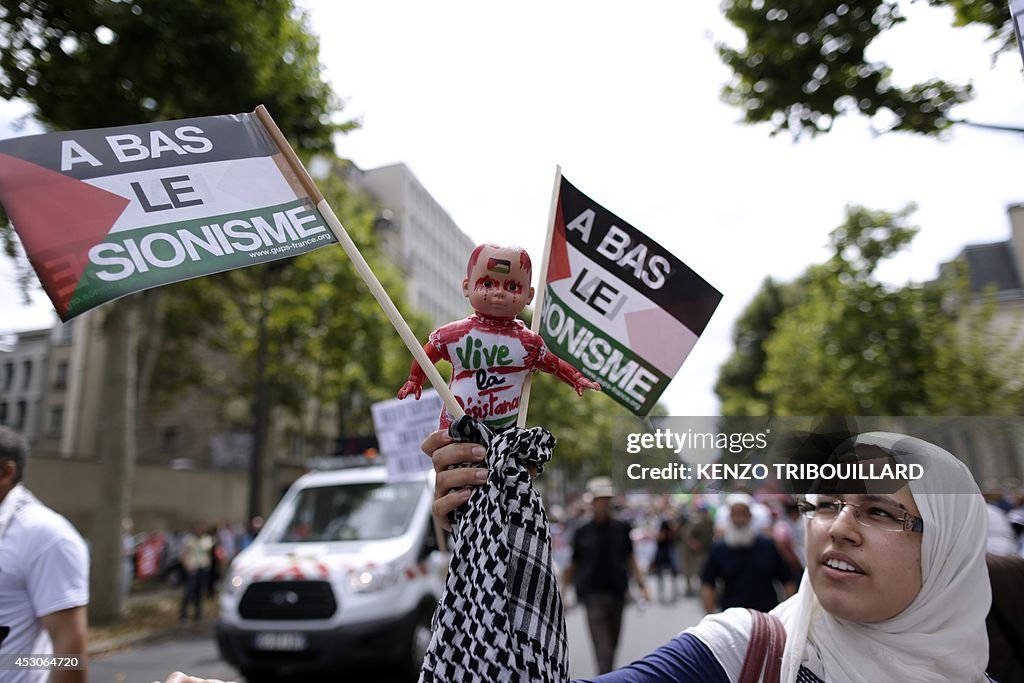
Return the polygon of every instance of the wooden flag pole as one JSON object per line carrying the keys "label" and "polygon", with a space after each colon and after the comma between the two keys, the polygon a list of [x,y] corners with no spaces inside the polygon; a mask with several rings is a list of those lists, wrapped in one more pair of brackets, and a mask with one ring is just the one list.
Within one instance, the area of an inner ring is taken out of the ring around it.
{"label": "wooden flag pole", "polygon": [[338,240],[372,294],[442,399],[449,413],[456,419],[463,416],[464,412],[447,385],[424,351],[421,345],[342,225],[265,107],[260,104],[254,111],[296,175],[299,181],[326,221],[331,231]]}
{"label": "wooden flag pole", "polygon": [[[346,252],[358,272],[402,339],[441,397],[449,413],[457,419],[463,416],[464,412],[405,321],[318,188],[263,104],[256,108],[255,113],[295,173],[299,181],[326,221],[330,229]],[[447,544],[443,529],[436,516],[432,516],[436,540],[440,552],[447,553]]]}
{"label": "wooden flag pole", "polygon": [[[541,261],[538,284],[536,291],[531,330],[537,334],[540,329],[546,290],[547,275],[559,194],[562,175],[560,165],[556,164],[556,170],[549,210],[548,229]],[[517,427],[521,429],[525,427],[532,384],[532,374],[527,374],[523,385],[517,422]]]}

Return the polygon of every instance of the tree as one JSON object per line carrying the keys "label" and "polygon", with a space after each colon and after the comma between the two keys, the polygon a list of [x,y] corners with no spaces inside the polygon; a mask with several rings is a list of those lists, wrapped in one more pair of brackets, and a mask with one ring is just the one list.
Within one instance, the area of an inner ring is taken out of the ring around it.
{"label": "tree", "polygon": [[[771,331],[762,344],[763,359],[755,373],[746,374],[746,387],[723,369],[718,386],[728,386],[731,407],[767,407],[776,415],[909,415],[1018,414],[1024,410],[1024,354],[1013,329],[998,330],[993,324],[994,305],[972,300],[963,273],[956,268],[935,282],[894,287],[881,282],[874,275],[879,264],[908,245],[918,230],[907,223],[913,207],[892,214],[850,206],[845,223],[830,234],[831,257],[825,263],[811,266],[800,281],[801,297],[778,310],[770,325],[760,326]],[[745,354],[738,346],[733,358]]]}
{"label": "tree", "polygon": [[[251,110],[264,102],[285,134],[295,146],[308,151],[330,151],[332,134],[351,128],[351,123],[335,121],[340,105],[321,76],[317,40],[309,30],[305,16],[288,0],[226,0],[215,3],[190,0],[169,3],[156,0],[73,2],[66,0],[1,0],[0,5],[0,98],[25,100],[32,106],[33,117],[49,129],[82,129]],[[98,510],[92,541],[94,564],[91,615],[96,622],[116,619],[121,611],[119,583],[121,518],[128,515],[138,416],[137,398],[146,396],[145,386],[139,391],[137,377],[151,377],[152,355],[160,351],[157,343],[139,349],[138,320],[160,321],[164,290],[128,297],[104,310],[108,321],[108,381],[104,383],[114,396],[126,395],[125,408],[100,429],[105,473],[103,499],[115,502]],[[166,335],[149,333],[145,339],[159,343]],[[5,241],[10,252],[13,239],[8,226]]]}
{"label": "tree", "polygon": [[[368,408],[370,402],[392,398],[407,374],[411,356],[340,246],[330,246],[291,260],[275,272],[268,292],[269,302],[268,333],[271,352],[267,370],[272,405],[299,418],[309,399],[337,406],[341,431],[372,431]],[[252,367],[255,358],[260,268],[234,270],[219,276],[224,285],[211,288],[198,281],[189,284],[198,299],[216,297],[215,309],[207,312],[207,320],[217,321],[202,332],[206,344],[231,352],[242,367]],[[317,184],[337,214],[344,216],[346,229],[418,338],[425,338],[430,325],[424,316],[405,305],[404,284],[396,269],[379,253],[374,227],[377,211],[367,198],[348,188],[341,175],[335,174]],[[230,386],[244,395],[252,395],[252,378],[249,374]]]}
{"label": "tree", "polygon": [[228,0],[223,2],[139,0],[80,3],[72,0],[4,0],[0,5],[0,98],[25,100],[33,106],[33,116],[43,125],[56,129],[89,128],[247,111],[263,102],[295,147],[312,152],[332,152],[332,134],[353,124],[333,121],[341,106],[322,77],[318,57],[319,45],[304,16],[289,0]]}
{"label": "tree", "polygon": [[[885,63],[869,61],[865,52],[876,38],[906,20],[895,0],[815,0],[724,0],[723,9],[726,18],[744,33],[747,42],[741,49],[719,44],[719,55],[733,73],[733,79],[723,90],[725,101],[742,109],[746,124],[770,122],[773,134],[788,130],[795,138],[806,132],[812,135],[829,131],[837,117],[853,112],[871,116],[881,113],[892,121],[886,129],[933,135],[941,133],[957,121],[952,112],[955,107],[971,99],[973,91],[970,83],[952,83],[936,78],[902,88],[893,80],[893,69]],[[979,24],[987,26],[999,52],[1012,47],[1014,39],[1008,4],[999,0],[928,0],[929,6],[953,8],[956,26]]]}
{"label": "tree", "polygon": [[770,338],[783,311],[796,304],[803,290],[800,283],[778,283],[769,277],[762,284],[761,288],[736,321],[733,333],[734,350],[721,368],[715,386],[715,391],[722,403],[722,414],[729,416],[769,415],[774,413],[771,396],[757,389],[757,380],[763,374],[766,360],[765,342]]}

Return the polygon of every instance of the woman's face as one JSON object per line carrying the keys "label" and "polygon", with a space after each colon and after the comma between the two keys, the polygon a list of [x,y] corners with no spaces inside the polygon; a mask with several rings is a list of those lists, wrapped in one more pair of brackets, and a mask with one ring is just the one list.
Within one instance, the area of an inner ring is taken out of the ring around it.
{"label": "woman's face", "polygon": [[[910,605],[922,587],[921,556],[922,533],[892,531],[864,526],[856,519],[853,508],[844,507],[839,515],[831,519],[814,516],[807,521],[807,561],[810,582],[822,606],[835,617],[866,623],[883,621],[899,614]],[[903,506],[910,514],[921,516],[908,487],[895,493],[880,497]],[[862,495],[835,496],[854,505],[869,504],[873,501]]]}

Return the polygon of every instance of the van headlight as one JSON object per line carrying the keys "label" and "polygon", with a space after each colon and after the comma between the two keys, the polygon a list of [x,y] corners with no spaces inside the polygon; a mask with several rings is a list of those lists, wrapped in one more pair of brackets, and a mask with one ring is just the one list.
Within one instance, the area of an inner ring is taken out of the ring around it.
{"label": "van headlight", "polygon": [[389,563],[384,565],[366,568],[356,572],[349,577],[350,586],[355,593],[369,593],[381,591],[394,585],[397,581],[399,574],[395,566]]}
{"label": "van headlight", "polygon": [[230,572],[227,579],[223,580],[221,588],[222,592],[228,595],[234,594],[244,583],[243,577],[239,573]]}

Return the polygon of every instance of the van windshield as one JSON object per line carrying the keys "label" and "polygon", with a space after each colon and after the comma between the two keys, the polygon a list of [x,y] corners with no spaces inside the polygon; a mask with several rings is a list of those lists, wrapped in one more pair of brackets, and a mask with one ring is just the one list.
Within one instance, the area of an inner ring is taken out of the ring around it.
{"label": "van windshield", "polygon": [[283,524],[275,524],[266,541],[273,543],[330,542],[339,541],[364,541],[391,538],[403,534],[409,526],[417,503],[424,489],[421,482],[401,482],[397,483],[365,483],[328,486],[304,489],[294,499]]}

